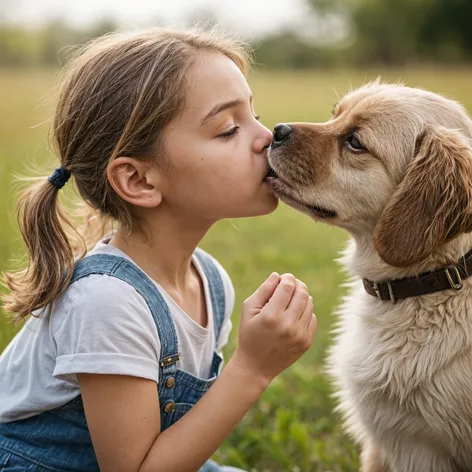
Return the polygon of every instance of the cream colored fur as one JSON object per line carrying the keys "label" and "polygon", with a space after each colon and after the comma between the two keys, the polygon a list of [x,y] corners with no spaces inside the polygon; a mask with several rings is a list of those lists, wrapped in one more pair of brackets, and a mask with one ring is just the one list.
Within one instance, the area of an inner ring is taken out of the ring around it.
{"label": "cream colored fur", "polygon": [[[464,281],[462,291],[447,290],[392,303],[376,299],[364,291],[362,278],[380,281],[397,277],[412,276],[456,261],[472,248],[472,201],[472,153],[471,149],[472,123],[463,108],[453,101],[425,91],[375,82],[350,93],[338,104],[332,120],[321,124],[290,124],[294,132],[286,144],[270,151],[269,161],[284,182],[274,185],[275,191],[286,202],[320,220],[346,229],[352,236],[340,261],[350,275],[349,290],[339,309],[339,318],[328,360],[328,367],[347,429],[361,446],[362,472],[472,472],[472,277]],[[360,139],[367,149],[365,153],[354,152],[347,146],[338,144],[351,129],[359,130]],[[314,204],[337,212],[335,217],[327,218],[308,209]]]}

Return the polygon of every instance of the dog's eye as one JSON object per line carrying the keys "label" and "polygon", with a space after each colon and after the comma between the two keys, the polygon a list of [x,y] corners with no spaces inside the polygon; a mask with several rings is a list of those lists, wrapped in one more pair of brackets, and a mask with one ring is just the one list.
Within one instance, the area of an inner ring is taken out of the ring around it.
{"label": "dog's eye", "polygon": [[358,138],[357,138],[355,134],[350,134],[346,139],[346,141],[349,146],[352,150],[357,151],[365,150],[365,148]]}

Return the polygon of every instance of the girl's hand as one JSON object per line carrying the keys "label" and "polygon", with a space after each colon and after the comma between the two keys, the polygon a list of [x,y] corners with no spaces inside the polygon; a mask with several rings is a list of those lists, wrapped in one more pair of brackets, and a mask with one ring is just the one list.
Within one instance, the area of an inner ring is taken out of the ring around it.
{"label": "girl's hand", "polygon": [[243,304],[239,335],[238,346],[231,360],[244,370],[269,382],[303,355],[312,344],[317,328],[317,320],[313,312],[313,300],[309,293],[306,285],[291,274],[280,275],[273,273]]}

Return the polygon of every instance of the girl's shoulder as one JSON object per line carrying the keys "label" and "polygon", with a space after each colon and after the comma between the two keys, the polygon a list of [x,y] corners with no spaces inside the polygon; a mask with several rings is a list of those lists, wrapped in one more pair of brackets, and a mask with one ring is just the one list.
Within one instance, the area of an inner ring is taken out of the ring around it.
{"label": "girl's shoulder", "polygon": [[58,299],[52,303],[51,311],[54,315],[50,317],[54,333],[57,331],[66,319],[94,326],[116,323],[124,323],[128,319],[135,319],[136,322],[147,323],[152,321],[151,313],[145,301],[132,285],[115,277],[105,274],[91,274],[72,283]]}
{"label": "girl's shoulder", "polygon": [[56,347],[56,363],[54,373],[56,378],[77,384],[76,374],[80,372],[131,375],[139,376],[157,381],[161,346],[158,331],[150,311],[144,300],[132,286],[121,280],[108,275],[92,274],[71,284],[61,297],[54,302],[50,318],[52,338]]}

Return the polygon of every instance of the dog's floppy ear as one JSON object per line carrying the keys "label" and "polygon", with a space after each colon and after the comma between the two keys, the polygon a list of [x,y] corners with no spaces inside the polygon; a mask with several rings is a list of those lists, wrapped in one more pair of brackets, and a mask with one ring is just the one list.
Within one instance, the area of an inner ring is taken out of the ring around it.
{"label": "dog's floppy ear", "polygon": [[404,267],[424,260],[430,255],[443,243],[454,238],[461,233],[472,231],[472,150],[468,141],[460,132],[440,127],[427,126],[417,141],[414,159],[409,166],[404,178],[387,204],[376,226],[374,234],[374,244],[381,258],[390,265]]}

